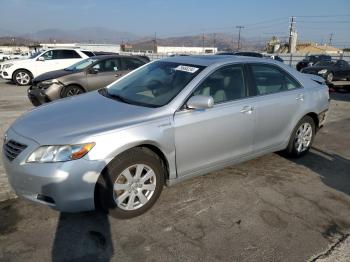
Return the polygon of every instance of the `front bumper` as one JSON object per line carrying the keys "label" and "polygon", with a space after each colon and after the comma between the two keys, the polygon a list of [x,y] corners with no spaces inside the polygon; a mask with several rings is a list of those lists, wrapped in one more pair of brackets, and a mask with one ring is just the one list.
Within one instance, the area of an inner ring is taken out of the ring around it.
{"label": "front bumper", "polygon": [[21,136],[10,128],[7,133],[7,141],[13,140],[26,145],[28,147],[20,153],[14,160],[10,161],[3,153],[2,156],[5,169],[10,185],[18,196],[39,203],[44,204],[62,212],[77,212],[91,210],[95,209],[94,196],[95,186],[99,176],[106,164],[104,161],[93,161],[82,158],[82,159],[72,161],[55,163],[26,163],[27,157],[40,145],[32,140]]}
{"label": "front bumper", "polygon": [[64,86],[64,85],[54,83],[46,86],[41,83],[37,83],[33,82],[35,83],[28,89],[27,94],[29,99],[34,106],[38,106],[61,98],[61,91]]}
{"label": "front bumper", "polygon": [[51,101],[48,96],[47,96],[43,90],[37,88],[33,88],[33,86],[32,86],[27,90],[27,94],[29,99],[34,106],[38,106]]}
{"label": "front bumper", "polygon": [[12,74],[11,74],[8,72],[3,70],[0,74],[1,78],[9,80],[13,79],[12,78]]}

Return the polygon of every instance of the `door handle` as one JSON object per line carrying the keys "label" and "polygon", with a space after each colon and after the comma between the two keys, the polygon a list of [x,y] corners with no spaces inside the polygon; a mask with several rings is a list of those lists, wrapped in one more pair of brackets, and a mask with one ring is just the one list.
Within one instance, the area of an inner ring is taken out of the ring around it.
{"label": "door handle", "polygon": [[254,110],[255,109],[251,106],[245,106],[239,111],[242,113],[251,114]]}
{"label": "door handle", "polygon": [[296,100],[301,101],[305,100],[304,99],[304,95],[303,94],[299,94],[298,96],[297,94]]}

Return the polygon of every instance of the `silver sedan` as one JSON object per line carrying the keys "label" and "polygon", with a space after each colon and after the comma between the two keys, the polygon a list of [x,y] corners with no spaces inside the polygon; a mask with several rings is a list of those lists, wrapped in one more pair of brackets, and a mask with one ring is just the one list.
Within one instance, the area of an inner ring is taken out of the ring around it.
{"label": "silver sedan", "polygon": [[150,63],[125,76],[103,89],[76,97],[71,97],[33,110],[21,117],[7,130],[4,140],[3,161],[11,185],[18,196],[47,205],[60,211],[73,212],[92,210],[98,205],[115,217],[128,218],[142,214],[152,206],[160,195],[164,184],[171,185],[180,181],[216,170],[272,152],[283,150],[289,156],[300,157],[308,151],[318,130],[324,123],[329,104],[328,88],[321,77],[302,74],[283,64],[272,60],[235,56],[195,56],[191,57],[175,57]]}

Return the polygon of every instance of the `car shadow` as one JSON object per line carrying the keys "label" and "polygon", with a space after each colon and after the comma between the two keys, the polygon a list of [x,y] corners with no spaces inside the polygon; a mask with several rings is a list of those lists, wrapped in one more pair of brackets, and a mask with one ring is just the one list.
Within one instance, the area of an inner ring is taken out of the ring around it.
{"label": "car shadow", "polygon": [[328,186],[344,193],[350,196],[350,160],[336,154],[330,154],[319,149],[313,147],[306,155],[301,158],[295,159],[291,159],[294,163],[305,166],[319,175],[322,182]]}
{"label": "car shadow", "polygon": [[69,213],[62,213],[60,214],[52,249],[52,261],[56,262],[61,261],[110,261],[114,253],[109,221],[106,213],[93,211],[75,214]]}
{"label": "car shadow", "polygon": [[330,96],[331,100],[339,101],[350,102],[350,86],[349,86],[343,91],[341,92],[337,91],[339,92],[334,92],[330,93]]}
{"label": "car shadow", "polygon": [[[103,212],[96,202],[96,210],[92,211],[76,213],[69,213],[61,212],[59,216],[51,252],[53,262],[68,261],[85,261],[89,262],[102,261],[110,261],[114,253],[114,251],[108,214],[107,212]],[[49,196],[60,186],[58,182],[44,185],[41,191],[44,196]],[[70,173],[67,169],[61,169],[62,172]],[[81,181],[82,183],[86,183],[86,181]],[[85,174],[89,174],[88,170]],[[109,172],[107,167],[106,172]],[[110,180],[108,184],[112,183]],[[62,186],[68,186],[66,184]],[[65,181],[60,182],[64,183]]]}

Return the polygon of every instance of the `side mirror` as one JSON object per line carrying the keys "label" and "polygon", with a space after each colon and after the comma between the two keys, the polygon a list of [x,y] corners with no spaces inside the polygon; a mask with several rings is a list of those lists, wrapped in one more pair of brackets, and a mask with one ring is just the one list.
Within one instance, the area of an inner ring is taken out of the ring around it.
{"label": "side mirror", "polygon": [[91,68],[88,70],[88,74],[98,74],[99,70],[95,68]]}
{"label": "side mirror", "polygon": [[45,61],[45,58],[42,56],[41,56],[36,60],[39,61]]}
{"label": "side mirror", "polygon": [[214,104],[214,100],[213,97],[209,96],[197,95],[198,96],[194,96],[189,99],[186,105],[188,109],[207,109],[212,108]]}

